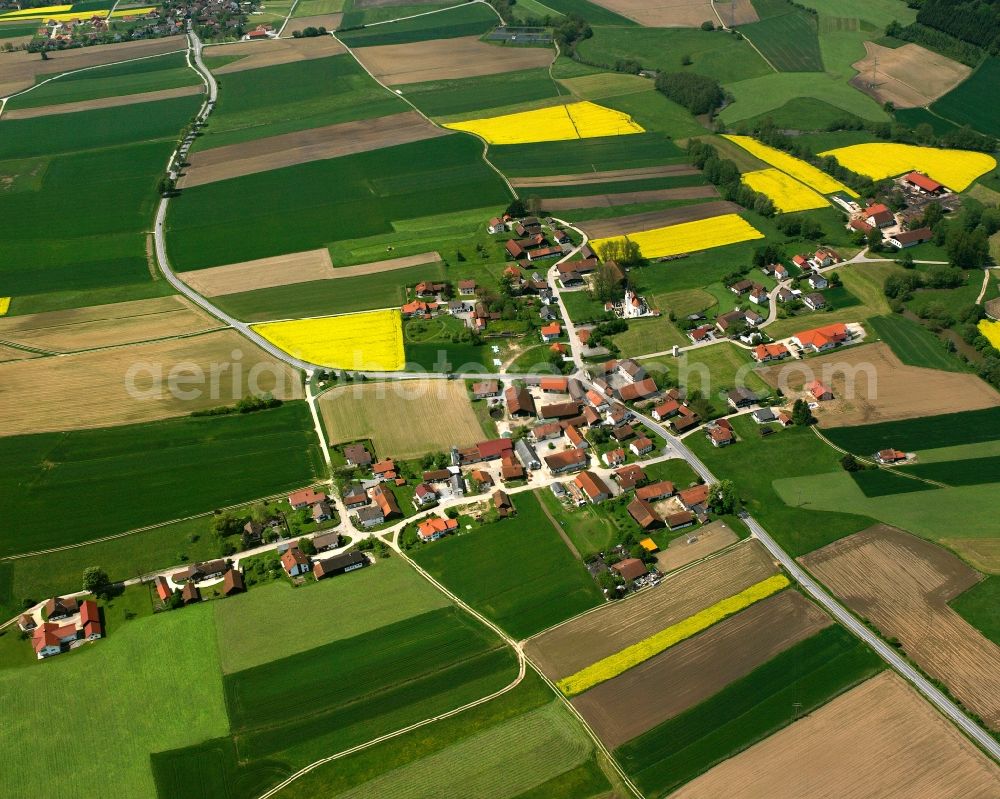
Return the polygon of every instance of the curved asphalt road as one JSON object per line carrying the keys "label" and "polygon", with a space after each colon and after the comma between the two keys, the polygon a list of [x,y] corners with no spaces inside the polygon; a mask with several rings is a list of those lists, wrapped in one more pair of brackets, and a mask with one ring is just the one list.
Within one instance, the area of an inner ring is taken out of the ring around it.
{"label": "curved asphalt road", "polygon": [[[1000,761],[1000,744],[923,675],[904,660],[898,653],[855,617],[796,563],[752,516],[745,514],[743,518],[751,532],[812,598],[849,630],[874,650],[888,665],[909,682],[939,710],[996,760]],[[161,198],[156,215],[154,234],[156,255],[161,271],[174,288],[193,302],[241,333],[276,358],[309,373],[320,366],[294,357],[276,347],[251,329],[249,325],[228,315],[181,281],[171,269],[166,252],[164,234],[164,224],[169,198]],[[207,88],[207,98],[198,115],[198,121],[205,121],[214,106],[218,91],[215,79],[202,61],[202,44],[189,22],[188,35],[194,68],[201,74]],[[644,423],[665,439],[707,483],[717,482],[715,476],[687,447],[683,442],[649,417],[637,413]],[[562,302],[561,293],[556,287],[555,292],[570,334],[570,346],[577,369],[574,375],[593,388],[582,367],[582,361],[578,352],[579,346]],[[172,159],[171,176],[176,178],[177,164],[182,161],[194,139],[190,135],[181,144]],[[368,372],[368,376],[378,378],[407,379],[404,374]],[[444,375],[414,374],[413,378]],[[462,374],[457,377],[482,377]],[[490,375],[502,379],[506,375]],[[516,375],[522,379],[529,375]]]}

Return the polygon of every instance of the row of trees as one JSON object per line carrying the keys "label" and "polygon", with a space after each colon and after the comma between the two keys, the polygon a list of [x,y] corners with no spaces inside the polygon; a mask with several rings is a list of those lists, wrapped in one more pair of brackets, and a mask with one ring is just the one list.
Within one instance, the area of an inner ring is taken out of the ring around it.
{"label": "row of trees", "polygon": [[669,99],[683,106],[695,115],[712,113],[725,102],[726,96],[720,84],[715,79],[693,72],[676,72],[674,73],[661,73],[656,77],[655,88]]}
{"label": "row of trees", "polygon": [[775,208],[771,199],[764,194],[755,191],[742,183],[739,169],[734,162],[720,157],[714,146],[693,138],[688,147],[688,154],[692,164],[701,169],[706,179],[718,187],[722,196],[726,199],[767,217],[775,215]]}

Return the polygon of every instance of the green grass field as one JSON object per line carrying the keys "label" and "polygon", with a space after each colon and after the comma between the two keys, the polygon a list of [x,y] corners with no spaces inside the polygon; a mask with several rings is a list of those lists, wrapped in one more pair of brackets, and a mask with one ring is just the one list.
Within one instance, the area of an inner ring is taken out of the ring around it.
{"label": "green grass field", "polygon": [[219,100],[203,136],[196,141],[195,151],[328,125],[398,113],[408,110],[408,106],[376,83],[350,55],[344,54],[219,75]]}
{"label": "green grass field", "polygon": [[[643,68],[668,72],[690,71],[708,76],[724,83],[771,74],[772,70],[748,44],[723,31],[707,32],[690,28],[595,27],[593,37],[583,41],[578,45],[580,53],[587,61],[612,67],[619,60],[631,60],[641,64]],[[680,61],[684,55],[690,56],[692,64],[685,66]]]}
{"label": "green grass field", "polygon": [[[743,416],[732,421],[739,440],[735,446],[717,449],[702,435],[687,437],[686,443],[720,479],[730,479],[734,481],[747,508],[782,546],[794,556],[801,555],[870,526],[873,518],[861,514],[866,512],[864,506],[842,501],[831,506],[814,507],[807,490],[777,493],[775,486],[809,474],[810,485],[845,479],[862,500],[863,495],[839,464],[840,454],[821,441],[808,429],[793,427],[763,439],[757,432],[758,427],[749,417]],[[843,512],[848,507],[852,513]]]}
{"label": "green grass field", "polygon": [[[321,463],[308,410],[303,402],[290,402],[279,408],[250,415],[186,418],[110,428],[0,438],[0,510],[9,523],[0,537],[0,554],[7,555],[81,542],[306,485],[319,474]],[[247,468],[247,464],[267,463],[267,468]]]}
{"label": "green grass field", "polygon": [[574,14],[582,17],[593,25],[636,26],[635,22],[588,0],[544,0],[546,5],[559,12],[566,15]]}
{"label": "green grass field", "polygon": [[843,120],[861,120],[853,114],[815,97],[796,97],[789,100],[782,106],[745,121],[749,128],[769,118],[780,129],[823,130],[831,123]]}
{"label": "green grass field", "polygon": [[1000,76],[1000,57],[990,56],[984,60],[972,75],[957,87],[933,103],[931,107],[932,111],[961,126],[967,124],[987,135],[1000,136],[1000,111],[993,99]]}
{"label": "green grass field", "polygon": [[301,0],[294,8],[293,19],[303,17],[342,12],[346,4],[346,0]]}
{"label": "green grass field", "polygon": [[10,100],[7,108],[11,110],[75,102],[190,86],[201,86],[201,81],[196,72],[187,66],[184,52],[118,64],[66,75]]}
{"label": "green grass field", "polygon": [[[439,13],[342,32],[339,36],[346,45],[353,48],[358,47],[407,43],[439,39],[444,39],[483,34],[497,26],[500,21],[494,11],[480,3],[461,6]],[[389,18],[404,16],[405,12],[399,7],[391,7],[385,10]],[[348,14],[342,23],[342,28],[361,23],[361,18],[353,22]],[[364,22],[369,24],[370,18],[365,18]],[[425,9],[417,9],[417,13]]]}
{"label": "green grass field", "polygon": [[[186,190],[178,201],[171,203],[169,247],[173,265],[182,271],[327,246],[331,242],[393,232],[393,222],[425,216],[430,209],[440,214],[461,211],[491,203],[503,207],[510,199],[505,183],[481,160],[481,146],[474,138],[458,134],[231,179]],[[257,197],[261,201],[249,207],[237,200],[242,197]]]}
{"label": "green grass field", "polygon": [[918,491],[933,490],[934,486],[925,482],[898,476],[890,471],[882,469],[873,469],[850,473],[851,477],[867,498]]}
{"label": "green grass field", "polygon": [[[664,356],[642,361],[650,372],[655,370],[654,364],[666,370],[677,383],[690,392],[696,390],[709,399],[720,413],[729,413],[724,394],[739,384],[763,395],[770,394],[772,390],[754,371],[755,363],[747,351],[727,342],[685,352],[678,358]],[[664,319],[660,324],[669,325]],[[690,342],[684,337],[685,344]]]}
{"label": "green grass field", "polygon": [[1000,602],[1000,576],[992,575],[986,577],[980,582],[951,601],[950,606],[966,620],[996,644],[1000,646],[1000,615],[996,612]]}
{"label": "green grass field", "polygon": [[648,354],[668,350],[674,345],[685,346],[691,342],[680,330],[666,318],[661,317],[654,319],[630,321],[628,330],[612,337],[613,342],[619,347],[622,356],[628,357]]}
{"label": "green grass field", "polygon": [[665,134],[671,138],[682,139],[705,134],[705,129],[686,109],[650,87],[647,91],[630,93],[603,98],[601,104],[628,114],[647,131]]}
{"label": "green grass field", "polygon": [[542,511],[535,496],[520,494],[513,498],[518,513],[515,518],[494,523],[469,533],[452,537],[424,546],[414,554],[414,560],[456,594],[518,639],[525,638],[602,602],[601,593],[582,564],[574,558]]}
{"label": "green grass field", "polygon": [[791,647],[705,701],[614,750],[616,756],[644,793],[661,796],[706,771],[715,764],[786,726],[884,668],[882,661],[849,633],[834,625]]}
{"label": "green grass field", "polygon": [[262,665],[273,660],[299,654],[312,648],[359,635],[374,628],[396,623],[420,614],[450,605],[448,600],[398,557],[378,561],[374,566],[340,577],[307,584],[307,588],[293,589],[288,583],[278,582],[260,586],[237,598],[214,604],[221,664],[224,674]]}
{"label": "green grass field", "polygon": [[873,99],[857,90],[846,82],[824,73],[777,73],[730,83],[725,88],[734,96],[734,101],[719,113],[719,118],[727,124],[732,125],[742,120],[753,119],[781,108],[791,100],[804,97],[815,98],[849,113],[871,121],[886,121],[889,117]]}
{"label": "green grass field", "polygon": [[901,467],[903,471],[923,478],[937,481],[952,486],[968,486],[989,483],[1000,483],[1000,456],[982,457],[932,463],[918,463],[914,465]]}
{"label": "green grass field", "polygon": [[[33,661],[23,667],[0,669],[0,690],[7,721],[0,729],[0,742],[6,752],[30,752],[30,756],[9,757],[0,772],[0,794],[7,796],[93,796],[96,786],[110,795],[151,797],[157,795],[150,769],[150,753],[185,746],[224,734],[228,730],[210,606],[202,606],[130,621],[101,641],[42,664]],[[99,741],[114,745],[114,767],[93,752]],[[38,697],[51,694],[53,683],[73,687],[60,693],[59,701],[39,702]],[[30,653],[30,642],[21,643]]]}
{"label": "green grass field", "polygon": [[503,74],[427,82],[397,86],[398,90],[425,113],[433,117],[444,117],[557,97],[560,93],[555,83],[549,79],[546,69],[528,69]]}
{"label": "green grass field", "polygon": [[796,7],[786,0],[756,0],[754,6],[760,18],[759,22],[739,26],[739,31],[753,42],[767,60],[779,71],[791,73],[823,71],[823,61],[820,51],[816,17]]}
{"label": "green grass field", "polygon": [[1000,407],[935,416],[858,426],[824,429],[823,434],[837,445],[857,454],[867,455],[881,449],[892,448],[909,451],[956,446],[1000,439]]}
{"label": "green grass field", "polygon": [[596,171],[636,168],[684,162],[683,152],[663,134],[649,133],[578,140],[490,146],[489,155],[494,164],[509,176],[535,176],[557,174],[573,174]]}
{"label": "green grass field", "polygon": [[897,357],[905,364],[956,372],[962,372],[966,370],[956,356],[946,351],[941,341],[928,330],[918,323],[898,315],[872,317],[869,322],[874,330],[889,346]]}
{"label": "green grass field", "polygon": [[547,186],[528,189],[533,196],[538,196],[544,199],[574,197],[673,188],[680,188],[704,185],[707,181],[699,174],[694,175],[658,177],[642,179],[615,181],[600,183],[589,183]]}

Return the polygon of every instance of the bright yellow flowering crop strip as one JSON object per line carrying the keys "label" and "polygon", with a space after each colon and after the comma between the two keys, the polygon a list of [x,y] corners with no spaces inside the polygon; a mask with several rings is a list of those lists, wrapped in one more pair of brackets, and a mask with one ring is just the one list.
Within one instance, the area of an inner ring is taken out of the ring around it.
{"label": "bright yellow flowering crop strip", "polygon": [[0,297],[0,316],[3,316],[7,314],[9,310],[11,299],[10,297]]}
{"label": "bright yellow flowering crop strip", "polygon": [[762,143],[749,136],[731,135],[726,134],[725,138],[733,142],[759,159],[796,179],[822,194],[843,193],[856,198],[856,193],[823,171],[800,159]]}
{"label": "bright yellow flowering crop strip", "polygon": [[994,347],[1000,350],[1000,322],[983,319],[978,324],[979,330],[990,342]]}
{"label": "bright yellow flowering crop strip", "polygon": [[53,6],[48,6],[17,10],[0,15],[0,21],[10,19],[22,19],[38,17],[50,13],[56,13],[68,11],[72,8],[72,5],[55,5]]}
{"label": "bright yellow flowering crop strip", "polygon": [[832,155],[845,167],[876,180],[897,176],[914,170],[922,172],[955,191],[963,191],[980,175],[995,168],[998,164],[993,157],[984,153],[893,143],[865,143],[829,150],[819,155],[823,156]]}
{"label": "bright yellow flowering crop strip", "polygon": [[787,587],[790,583],[784,575],[775,575],[713,605],[615,654],[605,658],[557,682],[557,687],[569,698],[615,677],[722,620]]}
{"label": "bright yellow flowering crop strip", "polygon": [[826,207],[829,203],[822,195],[776,168],[768,168],[743,174],[742,179],[747,186],[756,191],[764,194],[772,200],[777,210],[781,212],[793,212]]}
{"label": "bright yellow flowering crop strip", "polygon": [[627,114],[586,101],[493,117],[445,124],[447,128],[476,134],[491,144],[516,144],[547,141],[554,141],[641,133],[645,130],[636,123]]}
{"label": "bright yellow flowering crop strip", "polygon": [[[764,235],[741,217],[735,214],[726,214],[721,216],[628,234],[627,238],[639,245],[643,258],[654,258],[693,252],[764,237]],[[597,251],[608,241],[619,240],[625,237],[614,237],[594,240],[589,243]]]}
{"label": "bright yellow flowering crop strip", "polygon": [[251,326],[255,331],[272,343],[297,358],[326,367],[373,371],[394,371],[404,369],[405,359],[400,312],[395,309],[327,317],[259,324]]}
{"label": "bright yellow flowering crop strip", "polygon": [[157,9],[155,7],[144,7],[140,8],[136,8],[119,10],[113,12],[110,16],[113,18],[118,18],[133,15],[138,16],[147,14]]}

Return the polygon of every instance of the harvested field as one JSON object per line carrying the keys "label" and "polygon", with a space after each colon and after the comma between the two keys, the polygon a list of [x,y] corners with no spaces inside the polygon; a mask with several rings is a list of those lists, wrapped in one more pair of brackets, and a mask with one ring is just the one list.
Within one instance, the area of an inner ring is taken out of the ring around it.
{"label": "harvested field", "polygon": [[982,571],[995,574],[1000,574],[1000,538],[944,538],[940,541],[953,549],[976,568]]}
{"label": "harvested field", "polygon": [[206,297],[220,296],[254,290],[318,280],[349,278],[385,272],[442,261],[440,254],[434,251],[346,267],[334,268],[326,248],[309,251],[183,273],[185,282]]}
{"label": "harvested field", "polygon": [[22,350],[15,347],[8,346],[4,344],[0,344],[0,362],[28,359],[30,358],[39,357],[37,353]]}
{"label": "harvested field", "polygon": [[338,387],[322,395],[319,401],[319,408],[329,440],[334,444],[370,438],[379,457],[414,458],[430,452],[447,451],[452,445],[469,446],[483,439],[483,431],[470,404],[464,382],[429,379],[382,383],[369,383]]}
{"label": "harvested field", "polygon": [[129,344],[201,332],[222,327],[221,323],[179,295],[158,298],[40,313],[0,319],[0,339],[56,353],[64,353]]}
{"label": "harvested field", "polygon": [[699,186],[596,195],[547,199],[542,202],[546,211],[561,211],[579,208],[610,207],[649,202],[701,199],[719,197],[717,189],[711,185]]}
{"label": "harvested field", "polygon": [[702,701],[797,642],[803,640],[832,622],[830,618],[798,592],[787,590],[760,602],[654,657],[616,678],[604,683],[573,699],[572,703],[609,748],[614,748]]}
{"label": "harvested field", "polygon": [[449,135],[449,131],[434,126],[414,110],[382,117],[347,122],[198,151],[190,155],[185,173],[178,183],[179,187],[190,187],[320,160],[363,152]]}
{"label": "harvested field", "polygon": [[820,403],[813,413],[822,424],[833,427],[858,425],[993,407],[1000,402],[1000,395],[986,383],[973,374],[948,372],[904,365],[884,342],[878,342],[817,357],[757,370],[761,377],[771,385],[793,395],[808,381],[818,379],[832,388],[835,400]]}
{"label": "harvested field", "polygon": [[323,58],[345,52],[344,46],[331,36],[298,39],[286,38],[275,40],[242,42],[207,47],[203,54],[207,58],[240,56],[239,60],[214,69],[213,74],[220,75],[299,61]]}
{"label": "harvested field", "polygon": [[871,797],[925,797],[929,799],[986,799],[1000,794],[1000,770],[895,673],[887,670],[856,687],[806,717],[717,766],[671,795],[673,799],[760,799],[801,799],[867,799]]}
{"label": "harvested field", "polygon": [[187,44],[186,37],[177,36],[100,46],[51,51],[47,60],[41,60],[36,53],[25,51],[3,54],[4,69],[0,78],[0,97],[24,90],[35,84],[36,80],[79,69],[148,56],[185,50]]}
{"label": "harvested field", "polygon": [[29,108],[8,110],[4,114],[4,120],[26,119],[43,116],[87,111],[104,108],[109,108],[176,98],[200,94],[205,90],[200,85],[179,87],[155,91],[109,97]]}
{"label": "harvested field", "polygon": [[531,639],[525,648],[526,654],[550,679],[557,680],[641,641],[671,625],[774,574],[776,570],[773,561],[757,541],[748,541],[741,546],[688,570],[665,582],[655,589],[638,593],[635,597],[600,609]]}
{"label": "harvested field", "polygon": [[[865,41],[866,57],[851,65],[859,72],[850,82],[854,86],[880,103],[891,102],[898,108],[910,108],[926,106],[948,92],[968,77],[972,71],[969,67],[910,42],[894,49]],[[877,60],[877,73],[874,68]]]}
{"label": "harvested field", "polygon": [[[271,392],[282,400],[301,397],[299,375],[245,340],[238,332],[227,330],[186,338],[65,356],[40,358],[0,364],[0,417],[4,418],[3,435],[104,427],[188,415],[191,411],[229,404],[248,393],[248,383],[255,393]],[[126,386],[131,368],[137,370],[134,379],[137,396],[132,396]],[[169,390],[171,370],[175,370],[176,391]],[[236,380],[233,371],[238,362],[240,372]],[[191,377],[199,373],[205,378],[202,382]],[[212,390],[213,377],[218,390]]]}
{"label": "harvested field", "polygon": [[289,22],[288,31],[301,30],[307,27],[324,27],[329,31],[335,31],[340,25],[343,17],[343,13],[330,13],[303,17],[294,17],[293,21]]}
{"label": "harvested field", "polygon": [[[668,548],[657,553],[657,567],[663,574],[672,571],[722,549],[738,540],[737,535],[724,522],[716,521],[702,527],[690,536],[682,535],[669,543]],[[692,536],[697,539],[692,543],[687,543]]]}
{"label": "harvested field", "polygon": [[941,680],[964,705],[982,717],[990,729],[1000,729],[1000,649],[949,607],[947,602],[978,582],[980,575],[948,551],[896,528],[878,524],[799,559],[853,610],[873,623],[888,637],[897,637],[907,655],[932,676]]}
{"label": "harvested field", "polygon": [[591,239],[605,238],[652,230],[677,224],[707,219],[728,214],[738,214],[742,209],[734,203],[727,201],[718,201],[695,205],[654,211],[628,216],[582,222],[579,225]]}
{"label": "harvested field", "polygon": [[663,177],[697,175],[701,172],[693,166],[679,164],[642,168],[614,170],[536,177],[515,178],[511,180],[512,186],[520,188],[558,186],[600,183]]}
{"label": "harvested field", "polygon": [[719,15],[730,28],[759,21],[759,17],[755,8],[750,0],[717,0],[715,7]]}
{"label": "harvested field", "polygon": [[719,22],[710,3],[703,0],[632,0],[601,0],[597,4],[647,27],[697,27],[706,21]]}
{"label": "harvested field", "polygon": [[387,85],[411,84],[437,80],[461,78],[512,72],[525,69],[547,67],[553,59],[553,52],[547,48],[521,47],[499,47],[482,42],[475,36],[450,39],[444,47],[439,40],[358,48],[356,55],[365,67]]}

